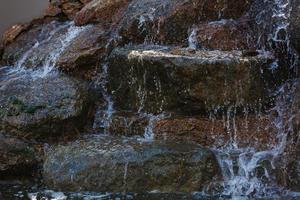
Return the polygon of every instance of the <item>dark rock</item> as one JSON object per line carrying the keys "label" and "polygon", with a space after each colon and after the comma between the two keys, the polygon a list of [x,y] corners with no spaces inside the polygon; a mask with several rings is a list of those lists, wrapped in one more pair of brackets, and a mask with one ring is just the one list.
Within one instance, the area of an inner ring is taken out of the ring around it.
{"label": "dark rock", "polygon": [[242,52],[236,51],[229,52],[213,51],[198,51],[192,55],[185,49],[175,49],[158,46],[140,46],[138,47],[132,47],[115,49],[112,53],[109,60],[109,85],[112,92],[115,108],[121,110],[142,110],[146,112],[155,113],[163,111],[177,111],[187,113],[202,113],[218,107],[220,108],[232,106],[237,107],[249,106],[255,108],[259,105],[266,105],[270,99],[267,91],[274,86],[272,74],[268,69],[271,62],[272,64],[272,57],[266,53],[253,57],[242,57]]}
{"label": "dark rock", "polygon": [[127,136],[132,136],[143,135],[145,131],[146,126],[148,125],[149,121],[147,117],[142,115],[131,113],[125,112],[119,113],[121,112],[117,113],[113,113],[115,114],[113,115],[110,123],[108,129],[111,134]]}
{"label": "dark rock", "polygon": [[86,84],[71,78],[56,73],[50,74],[44,77],[36,77],[30,74],[15,73],[5,73],[5,69],[1,69],[1,79],[0,98],[0,130],[3,130],[10,134],[15,134],[22,137],[31,136],[36,137],[40,137],[44,139],[50,134],[62,134],[68,130],[81,129],[85,123],[89,105],[88,94],[88,89]]}
{"label": "dark rock", "polygon": [[292,0],[292,10],[290,20],[290,30],[291,40],[292,44],[297,51],[300,52],[300,1],[298,0]]}
{"label": "dark rock", "polygon": [[75,16],[77,12],[79,12],[84,5],[80,0],[51,0],[49,6],[48,11],[47,9],[46,15],[53,14],[60,14],[60,12],[61,12],[68,17],[68,19],[72,20]]}
{"label": "dark rock", "polygon": [[215,155],[210,151],[192,143],[145,142],[128,139],[123,140],[109,137],[96,137],[88,139],[80,140],[70,144],[56,147],[47,153],[43,168],[43,175],[47,186],[57,189],[62,189],[70,191],[85,191],[140,192],[158,190],[161,192],[185,192],[200,191],[203,187],[208,185],[213,179],[219,177],[220,171]]}
{"label": "dark rock", "polygon": [[5,136],[2,134],[0,134],[0,179],[3,178],[17,176],[21,176],[32,175],[33,171],[38,168],[37,167],[37,160],[35,156],[34,148],[27,143],[18,139],[11,137]]}
{"label": "dark rock", "polygon": [[119,32],[125,42],[132,42],[143,43],[145,40],[154,42],[157,41],[168,44],[173,43],[182,44],[186,42],[188,30],[193,25],[201,21],[212,20],[216,20],[224,18],[237,18],[242,16],[249,8],[251,1],[244,0],[234,1],[223,1],[214,0],[210,1],[200,0],[190,0],[186,1],[176,0],[148,0],[144,1],[136,0],[119,0],[115,1],[107,0],[94,0],[88,4],[76,15],[75,20],[76,24],[81,25],[89,23],[99,23],[107,25],[110,25]]}

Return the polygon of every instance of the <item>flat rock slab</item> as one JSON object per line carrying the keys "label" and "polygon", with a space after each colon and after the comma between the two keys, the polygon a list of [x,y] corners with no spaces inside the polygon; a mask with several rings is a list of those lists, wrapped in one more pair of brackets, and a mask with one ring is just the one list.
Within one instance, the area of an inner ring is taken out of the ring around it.
{"label": "flat rock slab", "polygon": [[68,130],[80,129],[84,123],[89,104],[88,97],[88,89],[85,83],[57,73],[52,73],[45,76],[44,77],[34,76],[34,72],[26,71],[12,71],[9,69],[2,68],[0,76],[0,117],[0,129],[10,134],[15,134],[20,136],[33,135],[38,137],[41,136],[45,139],[48,134],[63,133]]}
{"label": "flat rock slab", "polygon": [[53,147],[47,154],[43,167],[43,174],[46,185],[52,188],[73,191],[105,191],[120,192],[124,191],[131,192],[141,192],[157,190],[163,192],[185,192],[200,191],[206,186],[215,178],[220,177],[220,170],[215,155],[211,151],[193,143],[146,142],[133,139],[120,139],[106,136],[96,136],[84,139],[62,146]]}
{"label": "flat rock slab", "polygon": [[112,93],[115,107],[121,110],[136,110],[155,113],[163,111],[178,111],[187,113],[208,111],[216,108],[225,107],[250,107],[254,109],[259,105],[263,105],[269,101],[269,95],[268,91],[274,87],[274,79],[269,67],[273,59],[272,55],[266,52],[217,51],[196,51],[158,46],[137,46],[115,49],[112,53],[109,60],[109,86]]}

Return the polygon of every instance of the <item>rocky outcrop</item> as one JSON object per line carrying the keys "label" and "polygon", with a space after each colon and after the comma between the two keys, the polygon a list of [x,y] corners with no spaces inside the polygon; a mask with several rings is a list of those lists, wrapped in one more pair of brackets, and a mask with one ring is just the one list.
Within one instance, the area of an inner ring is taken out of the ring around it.
{"label": "rocky outcrop", "polygon": [[34,150],[32,146],[25,142],[15,138],[6,136],[2,134],[0,134],[0,179],[7,178],[5,177],[21,176],[32,175],[33,171],[37,168],[37,160],[35,156]]}
{"label": "rocky outcrop", "polygon": [[131,110],[135,111],[140,110],[147,112],[157,113],[163,111],[175,111],[189,113],[202,113],[218,107],[220,108],[232,106],[237,107],[242,107],[246,105],[255,107],[255,105],[268,103],[268,99],[267,86],[273,85],[266,82],[275,80],[269,77],[272,75],[268,69],[269,65],[272,61],[272,57],[266,53],[262,54],[257,52],[255,56],[248,56],[238,51],[227,52],[215,51],[205,51],[189,52],[185,49],[175,49],[158,46],[140,46],[138,47],[132,47],[115,49],[111,55],[109,61],[109,82],[110,90],[113,94],[113,98],[116,108],[122,110]]}
{"label": "rocky outcrop", "polygon": [[138,141],[131,139],[124,140],[108,137],[96,137],[77,141],[68,145],[55,147],[47,154],[43,169],[43,174],[47,185],[57,189],[62,189],[70,191],[102,191],[121,192],[125,191],[130,192],[140,192],[157,190],[161,192],[185,192],[200,191],[203,187],[208,185],[214,178],[217,178],[220,172],[216,158],[212,152],[192,143],[144,142]]}
{"label": "rocky outcrop", "polygon": [[0,78],[4,77],[4,80],[1,80],[0,97],[0,129],[10,134],[14,134],[23,137],[31,136],[46,139],[49,134],[61,134],[69,130],[81,129],[87,120],[86,116],[89,108],[88,89],[85,83],[75,80],[66,76],[55,74],[51,74],[44,77],[33,77],[29,75],[17,73],[18,74],[3,73],[4,69],[1,69],[2,73]]}

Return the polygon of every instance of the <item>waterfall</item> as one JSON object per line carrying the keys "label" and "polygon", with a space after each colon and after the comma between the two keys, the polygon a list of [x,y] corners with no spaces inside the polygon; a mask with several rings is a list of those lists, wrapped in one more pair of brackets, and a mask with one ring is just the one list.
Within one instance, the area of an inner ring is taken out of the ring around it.
{"label": "waterfall", "polygon": [[[62,23],[55,21],[45,26],[41,31],[39,37],[44,38],[39,41],[35,41],[34,45],[21,55],[21,56],[14,64],[11,68],[8,73],[16,75],[19,74],[30,74],[34,78],[44,77],[51,72],[53,72],[61,55],[70,45],[75,38],[82,32],[89,28],[91,26],[87,26],[79,27],[74,25],[74,22],[66,22]],[[37,54],[38,50],[47,47],[48,45],[50,52],[46,52],[45,57]],[[51,30],[50,32],[46,32],[48,31],[50,25]],[[40,57],[43,59],[39,62]],[[28,61],[31,61],[29,66]],[[49,46],[51,42],[53,45]]]}
{"label": "waterfall", "polygon": [[[223,195],[229,196],[233,199],[243,199],[243,197],[254,197],[258,198],[265,197],[270,197],[274,198],[281,195],[285,192],[283,188],[279,186],[276,180],[276,161],[282,154],[287,144],[287,139],[288,135],[291,131],[290,119],[294,117],[289,106],[291,99],[291,93],[296,92],[295,89],[287,93],[287,85],[285,84],[278,89],[277,94],[278,97],[274,107],[270,112],[270,114],[275,112],[277,115],[273,123],[277,130],[274,134],[274,137],[277,137],[277,144],[265,151],[258,151],[254,148],[238,148],[238,143],[234,137],[235,134],[231,134],[231,144],[229,147],[222,150],[216,149],[218,159],[221,167],[224,180],[222,183],[223,189]],[[288,65],[293,68],[297,65],[298,56],[291,46],[288,33],[289,21],[288,21],[291,11],[290,0],[267,0],[266,3],[271,5],[270,9],[272,14],[270,19],[263,15],[268,14],[268,9],[265,9],[257,16],[256,21],[259,26],[268,27],[267,46],[259,46],[259,48],[277,51],[280,44],[284,43],[289,57]],[[280,65],[278,58],[277,61],[270,66],[271,71],[275,69]],[[272,45],[276,45],[275,49],[272,49]],[[266,24],[272,21],[272,24]]]}

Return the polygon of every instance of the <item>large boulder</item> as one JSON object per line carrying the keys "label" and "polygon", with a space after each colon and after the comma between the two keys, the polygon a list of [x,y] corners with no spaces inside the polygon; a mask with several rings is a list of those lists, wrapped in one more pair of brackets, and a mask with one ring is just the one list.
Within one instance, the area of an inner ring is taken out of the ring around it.
{"label": "large boulder", "polygon": [[157,46],[137,46],[115,49],[110,56],[109,61],[109,86],[114,102],[115,108],[121,110],[131,110],[136,111],[141,110],[146,112],[155,113],[163,111],[175,111],[187,113],[201,113],[215,109],[223,110],[221,109],[232,106],[236,108],[245,107],[257,108],[258,105],[266,105],[270,99],[268,90],[274,88],[274,80],[272,73],[269,69],[269,64],[272,63],[272,56],[265,52],[261,53],[257,52],[253,55],[244,54],[239,51],[224,52],[218,51],[204,51],[190,52],[185,49],[180,49]]}
{"label": "large boulder", "polygon": [[35,156],[34,148],[27,143],[23,141],[16,138],[6,136],[0,133],[0,179],[7,177],[32,175],[33,171],[37,168],[37,159]]}
{"label": "large boulder", "polygon": [[220,175],[220,170],[215,155],[210,151],[192,143],[145,142],[132,139],[121,139],[102,136],[96,136],[91,138],[76,141],[67,145],[54,147],[46,154],[46,158],[43,167],[43,175],[46,185],[49,187],[71,191],[80,191],[121,192],[125,191],[130,192],[141,192],[157,190],[161,192],[186,192],[199,191]]}
{"label": "large boulder", "polygon": [[69,130],[80,129],[85,125],[86,117],[89,107],[88,89],[86,84],[82,82],[57,73],[51,73],[44,77],[39,77],[38,71],[32,72],[15,72],[2,68],[0,76],[1,85],[0,90],[0,130],[3,130],[11,134],[15,134],[22,137],[31,135],[35,137],[42,137],[44,140],[48,134],[61,134]]}

